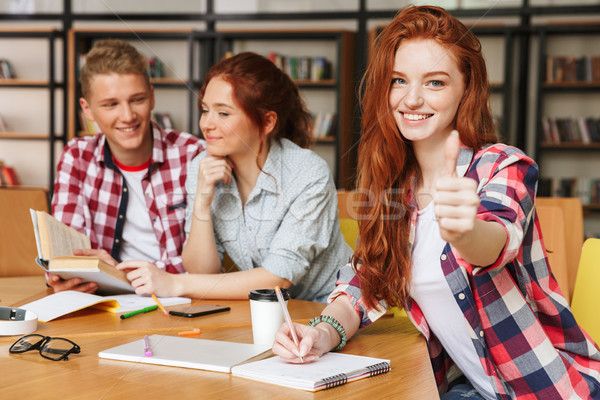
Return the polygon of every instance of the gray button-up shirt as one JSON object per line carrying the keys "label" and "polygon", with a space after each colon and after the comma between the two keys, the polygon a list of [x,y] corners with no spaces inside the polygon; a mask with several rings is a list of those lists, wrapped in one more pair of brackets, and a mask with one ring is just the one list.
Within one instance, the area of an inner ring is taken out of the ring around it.
{"label": "gray button-up shirt", "polygon": [[[310,150],[303,149],[286,139],[273,141],[266,162],[254,188],[243,208],[234,176],[232,183],[217,182],[212,205],[213,224],[218,251],[221,257],[226,253],[241,271],[262,267],[274,274],[293,282],[290,291],[293,298],[308,300],[321,300],[333,290],[338,269],[347,262],[353,251],[345,242],[339,228],[336,191],[328,166],[324,160]],[[186,213],[186,231],[189,235],[200,160],[205,157],[207,153],[203,152],[189,165],[186,186],[188,197]]]}

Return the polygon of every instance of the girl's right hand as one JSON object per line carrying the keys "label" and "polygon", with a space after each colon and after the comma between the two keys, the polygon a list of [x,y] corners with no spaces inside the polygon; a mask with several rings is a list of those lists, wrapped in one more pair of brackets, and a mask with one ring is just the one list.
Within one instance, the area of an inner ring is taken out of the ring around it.
{"label": "girl's right hand", "polygon": [[[330,350],[328,347],[329,339],[327,331],[319,328],[301,324],[293,323],[299,340],[300,340],[299,346],[296,345],[291,337],[290,332],[289,325],[284,322],[276,334],[274,343],[271,350],[285,361],[290,363],[313,362]],[[299,359],[301,355],[303,360]]]}
{"label": "girl's right hand", "polygon": [[225,183],[230,183],[232,180],[232,164],[230,160],[224,157],[208,156],[200,161],[196,195],[195,200],[195,205],[197,214],[210,214],[210,207],[214,194],[214,190],[216,182],[221,180]]}

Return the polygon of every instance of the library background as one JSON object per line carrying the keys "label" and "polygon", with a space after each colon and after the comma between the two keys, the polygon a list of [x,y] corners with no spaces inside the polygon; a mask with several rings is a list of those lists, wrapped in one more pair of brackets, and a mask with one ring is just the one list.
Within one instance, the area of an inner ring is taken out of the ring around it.
{"label": "library background", "polygon": [[328,162],[339,189],[352,189],[359,136],[357,90],[374,37],[399,10],[409,4],[442,6],[469,26],[481,40],[493,89],[491,103],[501,141],[521,148],[538,162],[541,177],[538,195],[548,197],[579,197],[583,205],[585,236],[600,237],[600,21],[600,0],[454,0],[422,1],[384,0],[181,0],[61,0],[1,0],[0,7],[0,146],[1,184],[51,189],[61,148],[74,136],[93,134],[95,127],[80,114],[77,77],[83,54],[100,38],[121,38],[132,42],[148,59],[148,68],[157,93],[154,119],[162,125],[199,135],[197,96],[207,69],[228,52],[253,51],[270,57],[296,81],[314,117],[314,150]]}

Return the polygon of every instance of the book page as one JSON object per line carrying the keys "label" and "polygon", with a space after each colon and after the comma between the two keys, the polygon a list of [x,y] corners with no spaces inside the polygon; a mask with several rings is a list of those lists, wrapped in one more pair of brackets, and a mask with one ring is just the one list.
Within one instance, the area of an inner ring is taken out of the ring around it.
{"label": "book page", "polygon": [[34,231],[35,241],[36,239],[36,245],[38,253],[38,258],[43,259],[41,244],[37,217],[37,211],[30,209],[30,214],[32,219]]}
{"label": "book page", "polygon": [[61,256],[72,256],[74,249],[91,249],[90,239],[85,235],[66,225],[47,213],[42,211],[36,211],[40,243],[43,259],[48,260]]}
{"label": "book page", "polygon": [[96,295],[75,291],[64,291],[52,294],[19,307],[33,312],[37,314],[39,321],[47,322],[59,317],[84,308],[100,303],[105,303],[110,306],[118,306],[117,300]]}

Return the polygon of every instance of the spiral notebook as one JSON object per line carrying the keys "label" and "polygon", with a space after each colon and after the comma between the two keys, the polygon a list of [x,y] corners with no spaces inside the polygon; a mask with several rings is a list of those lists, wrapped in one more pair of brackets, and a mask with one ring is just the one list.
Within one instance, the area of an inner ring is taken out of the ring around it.
{"label": "spiral notebook", "polygon": [[338,353],[326,353],[314,363],[294,364],[283,362],[278,356],[235,366],[231,371],[232,375],[283,386],[310,391],[316,391],[326,389],[364,378],[388,372],[391,368],[390,360]]}

